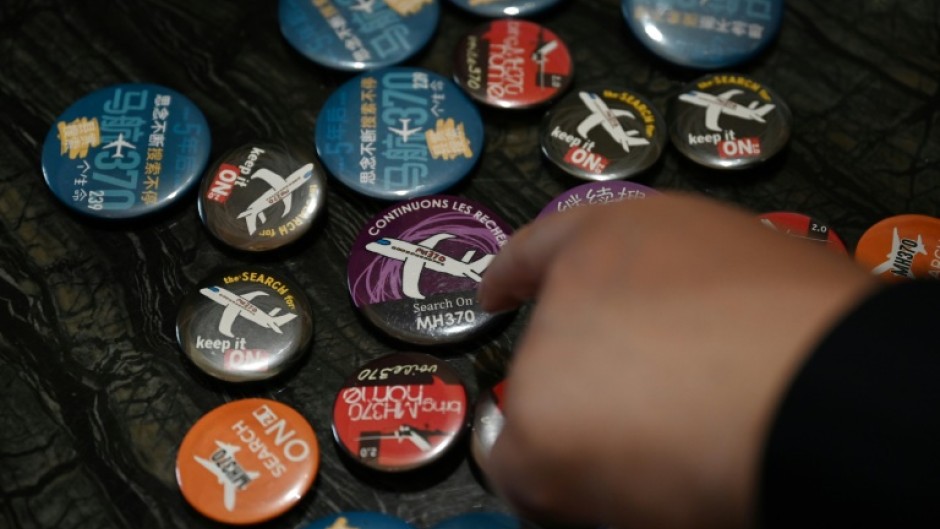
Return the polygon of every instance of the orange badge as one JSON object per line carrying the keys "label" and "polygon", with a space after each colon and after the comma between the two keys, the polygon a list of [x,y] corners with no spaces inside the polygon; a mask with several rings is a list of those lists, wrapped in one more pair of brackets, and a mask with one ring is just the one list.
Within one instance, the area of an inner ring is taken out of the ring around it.
{"label": "orange badge", "polygon": [[211,519],[232,524],[250,524],[266,521],[284,513],[297,503],[312,486],[319,464],[319,449],[315,434],[309,423],[295,410],[281,403],[264,399],[243,399],[225,404],[204,415],[190,430],[180,446],[176,466],[177,481],[184,497],[198,511]]}
{"label": "orange badge", "polygon": [[940,279],[940,219],[923,215],[908,214],[891,217],[879,222],[867,230],[859,240],[855,254],[855,260],[875,275],[889,282],[898,282],[908,279]]}

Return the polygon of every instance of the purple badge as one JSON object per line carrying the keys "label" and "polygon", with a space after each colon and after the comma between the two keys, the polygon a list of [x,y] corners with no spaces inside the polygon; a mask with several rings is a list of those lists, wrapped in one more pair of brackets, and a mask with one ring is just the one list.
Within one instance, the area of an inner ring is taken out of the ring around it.
{"label": "purple badge", "polygon": [[632,182],[615,180],[613,181],[604,181],[590,182],[570,189],[557,196],[545,206],[538,216],[539,217],[577,207],[617,202],[627,200],[641,199],[661,194],[654,189]]}
{"label": "purple badge", "polygon": [[479,204],[459,197],[437,195],[417,198],[394,205],[371,219],[360,233],[351,250],[348,271],[348,283],[353,302],[371,322],[388,334],[405,342],[422,345],[458,342],[476,335],[493,324],[495,316],[480,310],[476,300],[476,290],[486,268],[510,235],[511,229],[504,221]]}

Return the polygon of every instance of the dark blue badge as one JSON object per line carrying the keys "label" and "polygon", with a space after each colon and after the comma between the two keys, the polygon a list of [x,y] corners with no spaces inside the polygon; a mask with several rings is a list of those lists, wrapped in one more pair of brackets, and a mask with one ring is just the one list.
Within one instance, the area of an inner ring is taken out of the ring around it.
{"label": "dark blue badge", "polygon": [[453,82],[433,72],[423,69],[396,67],[363,74],[343,84],[326,100],[316,121],[315,141],[319,157],[330,173],[346,186],[364,195],[387,200],[401,200],[440,192],[455,184],[471,170],[483,149],[483,124],[476,107]]}
{"label": "dark blue badge", "polygon": [[756,56],[773,40],[781,25],[784,0],[714,0],[710,1],[690,0],[622,0],[622,10],[629,26],[638,39],[655,54],[666,60],[681,66],[704,69],[716,69],[739,64]]}
{"label": "dark blue badge", "polygon": [[118,219],[136,217],[157,211],[178,200],[197,183],[206,164],[210,149],[209,127],[201,111],[188,99],[174,90],[153,84],[123,84],[100,89],[80,99],[59,116],[47,135],[43,146],[42,167],[45,181],[57,198],[76,211],[99,218]]}
{"label": "dark blue badge", "polygon": [[412,525],[399,518],[386,514],[374,512],[342,512],[317,519],[303,528],[306,529],[416,529]]}
{"label": "dark blue badge", "polygon": [[431,527],[431,529],[520,529],[524,526],[518,519],[502,513],[467,513],[444,520]]}
{"label": "dark blue badge", "polygon": [[496,18],[503,17],[519,17],[532,15],[547,9],[559,3],[562,0],[450,0],[453,4],[467,11],[479,16]]}
{"label": "dark blue badge", "polygon": [[437,26],[440,10],[438,0],[281,0],[279,4],[279,19],[282,32],[290,44],[311,60],[329,68],[351,71],[369,70],[402,62],[417,52],[429,41]]}

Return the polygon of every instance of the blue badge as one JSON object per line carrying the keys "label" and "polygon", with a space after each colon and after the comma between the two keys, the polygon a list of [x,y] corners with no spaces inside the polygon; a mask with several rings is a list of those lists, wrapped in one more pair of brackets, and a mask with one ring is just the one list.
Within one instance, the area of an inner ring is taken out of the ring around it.
{"label": "blue badge", "polygon": [[441,521],[430,529],[522,529],[523,525],[519,520],[506,514],[496,513],[468,513]]}
{"label": "blue badge", "polygon": [[99,218],[114,219],[132,218],[158,211],[183,197],[189,189],[196,185],[206,164],[210,149],[209,127],[201,111],[188,99],[174,90],[153,84],[123,84],[103,88],[85,96],[60,115],[46,136],[42,154],[42,167],[45,181],[57,198],[76,211]]}
{"label": "blue badge", "polygon": [[784,0],[719,0],[704,2],[697,0],[622,0],[622,10],[629,26],[638,39],[655,54],[666,60],[681,66],[704,69],[716,69],[739,64],[755,57],[773,40],[779,30],[783,16]]}
{"label": "blue badge", "polygon": [[474,0],[450,0],[453,4],[467,11],[479,16],[496,18],[503,17],[515,17],[532,15],[547,9],[559,3],[562,0],[490,0],[486,1]]}
{"label": "blue badge", "polygon": [[396,67],[360,75],[343,84],[327,99],[316,120],[315,141],[319,157],[330,173],[346,186],[364,195],[387,200],[401,200],[440,192],[455,184],[471,170],[483,149],[483,124],[476,107],[453,82],[431,71],[415,68]]}
{"label": "blue badge", "polygon": [[293,0],[281,0],[279,4],[279,19],[282,32],[290,44],[309,59],[329,68],[350,71],[369,70],[402,62],[424,47],[436,29],[440,12],[438,0],[319,0],[315,1]]}
{"label": "blue badge", "polygon": [[342,512],[318,519],[304,527],[304,529],[416,529],[412,525],[399,518],[386,514],[374,512]]}

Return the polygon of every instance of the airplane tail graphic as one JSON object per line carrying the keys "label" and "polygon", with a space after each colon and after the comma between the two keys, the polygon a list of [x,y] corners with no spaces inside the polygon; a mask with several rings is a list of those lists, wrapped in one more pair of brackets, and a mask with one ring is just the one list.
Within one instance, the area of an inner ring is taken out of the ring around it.
{"label": "airplane tail graphic", "polygon": [[754,111],[758,116],[763,117],[774,109],[776,105],[770,104],[766,104],[762,106],[758,107],[759,102],[755,101],[750,104],[748,108]]}
{"label": "airplane tail graphic", "polygon": [[284,325],[296,317],[296,314],[290,313],[285,314],[280,316],[276,316],[280,309],[275,307],[269,314],[272,318],[272,322],[270,326],[271,329],[278,333],[282,333],[281,329],[280,327]]}
{"label": "airplane tail graphic", "polygon": [[[468,265],[469,270],[465,275],[478,282],[482,281],[481,273],[486,269],[489,264],[495,257],[495,255],[484,255],[483,257]],[[465,258],[469,259],[466,255]]]}

